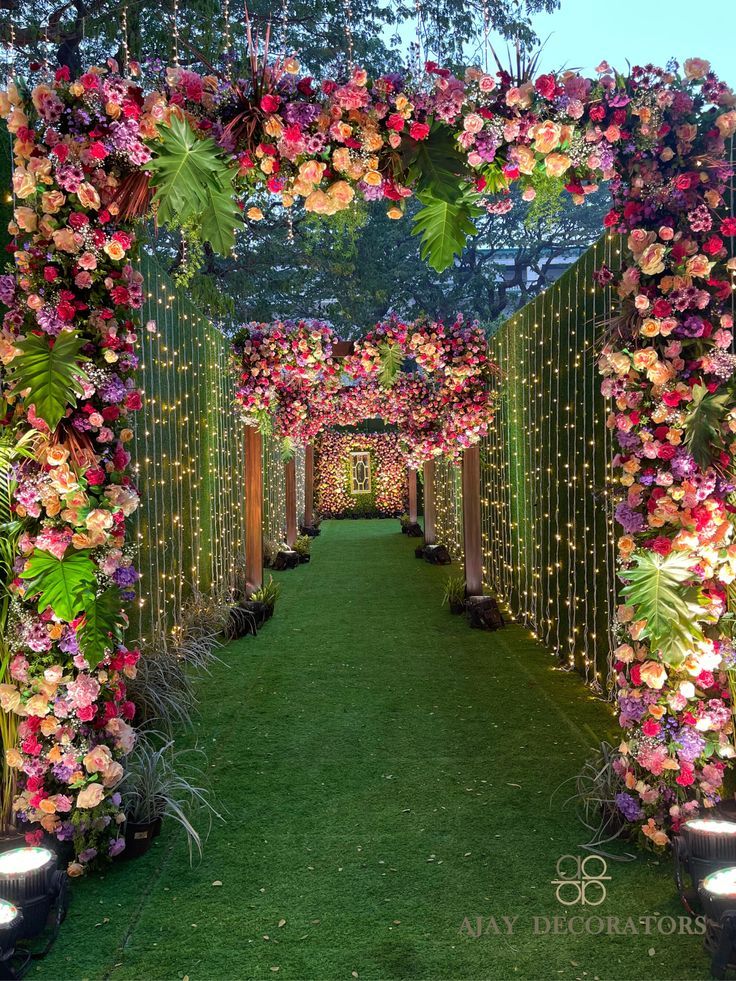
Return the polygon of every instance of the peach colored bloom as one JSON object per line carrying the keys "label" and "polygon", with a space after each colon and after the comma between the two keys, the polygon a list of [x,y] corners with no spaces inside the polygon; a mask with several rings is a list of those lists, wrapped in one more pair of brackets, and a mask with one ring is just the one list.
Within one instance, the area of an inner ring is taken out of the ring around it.
{"label": "peach colored bloom", "polygon": [[80,791],[77,797],[76,804],[79,809],[90,809],[99,805],[104,798],[104,789],[100,783],[91,783]]}

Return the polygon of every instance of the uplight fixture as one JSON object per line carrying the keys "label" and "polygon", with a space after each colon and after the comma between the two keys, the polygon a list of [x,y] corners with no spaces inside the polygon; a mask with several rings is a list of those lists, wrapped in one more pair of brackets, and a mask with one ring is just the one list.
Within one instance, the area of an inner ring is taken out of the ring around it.
{"label": "uplight fixture", "polygon": [[[691,914],[697,902],[699,885],[708,875],[726,867],[736,866],[736,821],[713,818],[694,818],[684,823],[674,841],[673,849],[675,880],[681,900]],[[691,886],[685,881],[689,877]]]}
{"label": "uplight fixture", "polygon": [[706,919],[706,929],[704,941],[705,948],[712,956],[711,973],[714,978],[725,978],[727,971],[736,967],[736,867],[728,867],[712,873],[704,878],[698,890]]}
{"label": "uplight fixture", "polygon": [[15,945],[21,931],[23,919],[21,911],[12,903],[0,898],[0,978],[7,979],[13,979],[21,977],[30,960],[29,955],[22,956],[19,966],[15,961]]}

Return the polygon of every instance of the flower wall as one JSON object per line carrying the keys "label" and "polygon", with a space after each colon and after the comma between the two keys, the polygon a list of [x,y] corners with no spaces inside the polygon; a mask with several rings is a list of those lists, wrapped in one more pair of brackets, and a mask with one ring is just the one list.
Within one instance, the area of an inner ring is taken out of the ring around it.
{"label": "flower wall", "polygon": [[[316,446],[315,473],[315,492],[317,511],[322,517],[388,517],[403,514],[408,507],[407,469],[400,451],[398,434],[389,432],[365,433],[332,431],[321,434]],[[351,487],[351,452],[369,451],[371,459],[371,494],[353,494]]]}
{"label": "flower wall", "polygon": [[[160,222],[198,228],[220,253],[228,253],[242,210],[251,222],[263,213],[245,200],[272,194],[287,208],[301,200],[308,210],[327,215],[348,207],[355,194],[388,201],[390,217],[401,217],[404,200],[416,193],[422,206],[414,220],[423,255],[439,269],[448,267],[474,230],[473,217],[512,208],[511,185],[530,201],[540,181],[556,180],[580,204],[605,181],[613,198],[605,226],[625,238],[620,272],[602,263],[594,282],[613,291],[616,306],[599,361],[613,442],[621,602],[614,621],[620,718],[625,734],[618,765],[621,813],[658,847],[687,812],[718,801],[726,762],[734,755],[726,670],[734,659],[726,592],[736,573],[730,504],[734,421],[730,240],[736,233],[736,219],[726,215],[723,197],[730,174],[724,141],[736,132],[734,96],[699,58],[686,61],[683,74],[649,67],[621,76],[603,62],[592,80],[571,71],[524,81],[470,67],[460,78],[432,63],[419,75],[394,73],[371,81],[363,70],[317,85],[287,59],[259,70],[258,107],[254,88],[175,67],[143,87],[106,69],[89,70],[73,82],[64,68],[26,91],[12,84],[0,103],[14,142],[14,272],[0,280],[0,300],[7,306],[0,345],[5,378],[3,423],[25,444],[15,467],[13,600],[6,637],[9,649],[0,705],[18,718],[18,744],[7,748],[7,762],[19,775],[18,819],[36,830],[76,840],[79,871],[92,857],[120,850],[118,783],[133,737],[126,685],[140,655],[121,641],[137,576],[125,524],[139,503],[129,460],[133,415],[142,405],[136,373],[142,278],[135,267],[134,219],[156,212]],[[489,366],[472,327],[389,321],[364,338],[350,371],[362,382],[335,407],[331,419],[381,401],[375,382],[393,392],[411,462],[461,450],[482,438],[493,413],[486,377]],[[304,423],[303,385],[285,387],[282,419]],[[308,350],[291,350],[297,381],[310,375],[309,329],[298,328]],[[413,357],[422,370],[397,377],[397,358]],[[254,386],[246,372],[241,401],[247,411]]]}

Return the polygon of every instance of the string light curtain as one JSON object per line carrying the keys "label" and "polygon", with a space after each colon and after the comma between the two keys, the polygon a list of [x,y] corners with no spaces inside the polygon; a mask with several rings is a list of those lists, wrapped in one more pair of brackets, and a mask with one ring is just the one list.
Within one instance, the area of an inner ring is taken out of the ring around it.
{"label": "string light curtain", "polygon": [[500,327],[489,343],[490,354],[501,370],[498,411],[491,431],[481,447],[482,529],[486,588],[496,591],[519,621],[525,624],[568,666],[579,670],[591,686],[603,689],[607,680],[611,641],[609,630],[615,607],[615,540],[612,516],[611,445],[596,364],[596,340],[611,309],[611,294],[594,284],[593,273],[605,263],[614,270],[619,264],[620,238],[608,235],[585,253],[557,282]]}
{"label": "string light curtain", "polygon": [[435,506],[436,510],[435,533],[436,540],[447,548],[453,560],[462,564],[464,560],[463,539],[462,492],[461,467],[459,462],[453,462],[442,457],[435,458],[434,475]]}
{"label": "string light curtain", "polygon": [[242,578],[244,563],[243,447],[242,428],[233,409],[233,385],[228,367],[229,341],[205,318],[153,259],[144,255],[140,264],[148,293],[142,317],[140,378],[146,396],[137,420],[132,452],[138,486],[142,489],[141,506],[132,519],[139,549],[137,563],[142,575],[137,618],[131,616],[131,630],[146,644],[161,630],[170,631],[185,600],[196,590],[226,599]]}
{"label": "string light curtain", "polygon": [[263,491],[263,540],[282,544],[286,536],[286,498],[284,464],[282,453],[282,440],[271,434],[263,435],[262,444]]}

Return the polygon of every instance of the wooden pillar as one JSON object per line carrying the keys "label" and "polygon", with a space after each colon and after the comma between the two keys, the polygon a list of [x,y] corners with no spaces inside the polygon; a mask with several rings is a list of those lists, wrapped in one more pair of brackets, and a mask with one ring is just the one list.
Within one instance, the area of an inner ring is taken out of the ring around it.
{"label": "wooden pillar", "polygon": [[248,595],[263,585],[263,487],[262,454],[262,435],[256,427],[245,427],[244,453],[245,521],[246,588]]}
{"label": "wooden pillar", "polygon": [[480,450],[477,444],[463,451],[462,458],[463,531],[464,535],[465,570],[467,596],[478,596],[483,594],[483,569],[480,492]]}
{"label": "wooden pillar", "polygon": [[417,506],[417,474],[416,469],[408,468],[407,474],[408,490],[408,496],[409,518],[411,524],[416,524],[418,519]]}
{"label": "wooden pillar", "polygon": [[297,535],[297,507],[296,484],[296,474],[295,457],[292,455],[290,459],[284,464],[285,488],[286,530],[286,542],[289,547],[293,547],[296,541]]}
{"label": "wooden pillar", "polygon": [[425,461],[423,470],[424,476],[424,540],[426,545],[434,545],[436,542],[436,509],[434,479],[435,464],[434,460]]}
{"label": "wooden pillar", "polygon": [[304,493],[304,527],[309,528],[313,527],[314,513],[314,447],[312,443],[308,443],[305,449],[305,470]]}

